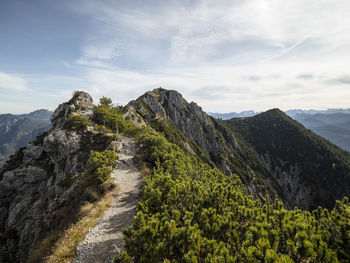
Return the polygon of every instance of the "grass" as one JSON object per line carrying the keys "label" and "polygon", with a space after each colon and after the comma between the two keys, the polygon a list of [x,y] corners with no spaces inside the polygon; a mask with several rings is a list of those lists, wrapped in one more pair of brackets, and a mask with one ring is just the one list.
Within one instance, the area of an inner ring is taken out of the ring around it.
{"label": "grass", "polygon": [[[60,236],[53,246],[52,245],[55,239],[55,234],[46,237],[32,254],[30,258],[34,259],[40,258],[40,255],[47,254],[47,251],[41,251],[46,248],[52,247],[51,251],[48,256],[43,258],[45,259],[41,262],[50,263],[64,263],[69,262],[74,259],[78,245],[84,240],[90,228],[96,227],[98,221],[104,214],[107,209],[111,206],[114,199],[119,190],[119,186],[114,186],[111,190],[106,192],[96,203],[88,202],[80,208],[79,217],[80,219],[75,223],[69,226]],[[36,262],[38,261],[33,261],[29,260],[28,262]]]}

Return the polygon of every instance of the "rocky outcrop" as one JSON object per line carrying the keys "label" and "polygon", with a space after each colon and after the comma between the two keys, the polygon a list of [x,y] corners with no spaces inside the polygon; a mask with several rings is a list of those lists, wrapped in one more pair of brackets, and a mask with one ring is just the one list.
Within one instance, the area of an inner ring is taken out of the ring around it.
{"label": "rocky outcrop", "polygon": [[[211,158],[221,170],[228,174],[232,172],[229,167],[222,159],[218,160],[216,156],[226,156],[225,147],[219,136],[215,131],[213,123],[209,116],[205,114],[201,108],[194,102],[189,103],[183,98],[181,94],[173,90],[165,90],[160,88],[146,93],[137,100],[135,101],[131,101],[128,105],[136,109],[147,120],[158,116],[167,120],[179,129],[185,136],[199,145]],[[186,148],[190,148],[187,143],[183,142]]]}
{"label": "rocky outcrop", "polygon": [[100,133],[94,130],[94,127],[87,127],[82,130],[71,130],[64,127],[65,120],[72,114],[81,115],[92,120],[93,106],[91,96],[83,92],[76,92],[70,101],[62,104],[56,109],[51,118],[52,127],[48,132],[41,135],[33,142],[18,152],[5,164],[0,173],[0,262],[24,262],[36,241],[64,222],[67,217],[72,216],[72,204],[83,198],[84,194],[81,184],[84,179],[76,175],[86,170],[86,161],[90,150],[103,150],[110,146],[113,136]]}

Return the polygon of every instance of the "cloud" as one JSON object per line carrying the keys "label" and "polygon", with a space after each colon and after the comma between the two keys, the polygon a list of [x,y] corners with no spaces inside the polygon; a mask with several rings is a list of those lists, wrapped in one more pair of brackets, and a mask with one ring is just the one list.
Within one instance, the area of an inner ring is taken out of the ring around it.
{"label": "cloud", "polygon": [[160,86],[180,91],[186,99],[196,101],[207,111],[238,111],[251,109],[262,110],[277,107],[284,109],[297,108],[348,107],[348,103],[345,99],[350,91],[344,90],[344,84],[349,84],[348,72],[344,65],[348,64],[350,57],[349,41],[350,3],[342,0],[327,1],[319,0],[297,0],[293,1],[267,0],[234,1],[228,0],[217,1],[213,0],[123,1],[112,1],[78,0],[67,2],[67,6],[81,17],[86,17],[86,34],[80,41],[79,54],[70,60],[66,59],[61,64],[69,69],[70,79],[49,76],[23,85],[32,87],[51,87],[50,91],[64,87],[67,94],[76,89],[86,89],[97,99],[102,96],[110,96],[116,102],[124,104],[146,91]]}
{"label": "cloud", "polygon": [[309,80],[307,79],[312,79],[315,77],[311,74],[308,74],[304,73],[306,74],[301,74],[297,76],[297,78],[302,79]]}
{"label": "cloud", "polygon": [[331,79],[326,81],[329,84],[337,85],[341,84],[350,85],[350,76],[348,75],[343,75],[343,76]]}
{"label": "cloud", "polygon": [[23,91],[27,91],[29,90],[27,82],[23,77],[13,74],[3,73],[5,72],[0,72],[0,90],[8,90]]}

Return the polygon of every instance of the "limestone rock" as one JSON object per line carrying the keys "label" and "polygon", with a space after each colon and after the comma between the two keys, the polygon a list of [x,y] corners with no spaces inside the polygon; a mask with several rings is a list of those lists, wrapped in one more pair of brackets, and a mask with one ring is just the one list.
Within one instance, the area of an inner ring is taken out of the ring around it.
{"label": "limestone rock", "polygon": [[0,262],[24,262],[31,248],[39,238],[44,236],[59,222],[59,218],[67,216],[60,211],[68,204],[76,199],[76,193],[79,179],[73,181],[72,177],[84,171],[86,167],[86,163],[90,150],[103,150],[110,146],[113,137],[95,131],[93,127],[81,131],[67,130],[64,126],[65,121],[72,113],[92,119],[93,109],[92,99],[90,95],[84,92],[76,92],[71,100],[58,106],[51,118],[52,128],[26,147],[15,154],[4,166],[0,172],[0,240],[6,240],[6,242],[0,242]]}

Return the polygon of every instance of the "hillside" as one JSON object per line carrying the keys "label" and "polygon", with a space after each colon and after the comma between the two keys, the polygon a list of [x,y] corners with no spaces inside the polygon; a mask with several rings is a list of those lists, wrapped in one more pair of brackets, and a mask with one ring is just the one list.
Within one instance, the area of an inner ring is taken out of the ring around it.
{"label": "hillside", "polygon": [[349,195],[350,183],[350,154],[345,152],[321,137],[308,130],[279,110],[274,109],[250,118],[232,119],[224,122],[240,139],[254,148],[269,171],[270,176],[274,178],[293,205],[307,209],[313,209],[320,205],[326,207],[333,207],[335,200]]}
{"label": "hillside", "polygon": [[[208,116],[195,102],[188,103],[178,92],[161,89],[156,89],[146,93],[135,101],[129,103],[152,127],[161,132],[171,141],[186,150],[195,153],[205,161],[213,164],[227,175],[234,173],[238,174],[246,186],[249,193],[263,200],[267,193],[272,198],[277,197],[284,202],[287,207],[292,208],[296,206],[305,209],[312,209],[320,205],[331,208],[336,200],[349,195],[349,183],[347,174],[350,174],[349,154],[340,150],[335,146],[309,131],[277,109],[250,118],[236,119],[225,121],[218,120]],[[300,182],[306,182],[305,187],[297,187]],[[288,173],[288,179],[280,176]],[[317,174],[317,180],[313,181]],[[264,147],[268,148],[268,152]]]}
{"label": "hillside", "polygon": [[[277,192],[277,186],[272,179],[269,183],[264,179],[267,174],[267,170],[259,163],[248,164],[247,160],[242,155],[237,152],[237,143],[234,134],[224,127],[219,125],[217,121],[208,115],[194,102],[189,103],[176,91],[162,89],[160,88],[146,93],[136,100],[129,103],[126,107],[133,107],[143,118],[147,122],[156,130],[163,133],[169,141],[176,144],[183,149],[200,157],[204,161],[214,167],[215,166],[227,175],[237,173],[246,186],[249,193],[263,200],[267,194],[273,198],[279,196]],[[281,195],[282,201],[287,201]],[[254,167],[259,167],[259,169],[254,169]]]}
{"label": "hillside", "polygon": [[1,114],[0,117],[0,168],[1,166],[1,161],[5,160],[8,156],[12,154],[17,150],[36,138],[36,136],[49,129],[50,125],[50,119],[52,112],[45,110],[38,110],[27,114],[18,115],[8,114]]}
{"label": "hillside", "polygon": [[[312,130],[312,131],[328,140],[334,144],[345,150],[350,151],[350,109],[329,109],[327,110],[289,110],[285,111],[286,114],[302,124],[307,128]],[[251,117],[256,115],[259,113],[251,110],[249,111],[225,113],[208,113],[209,115],[222,120],[228,120],[232,118],[236,118]]]}

